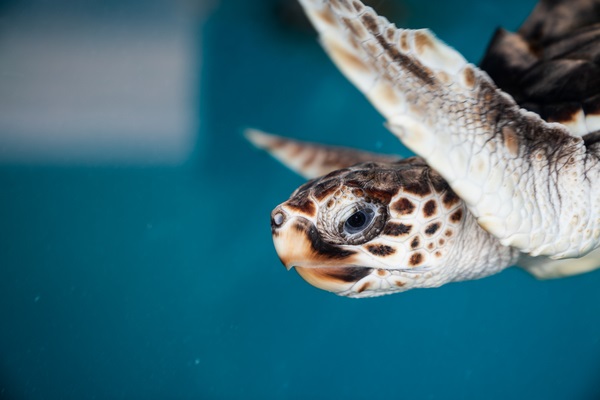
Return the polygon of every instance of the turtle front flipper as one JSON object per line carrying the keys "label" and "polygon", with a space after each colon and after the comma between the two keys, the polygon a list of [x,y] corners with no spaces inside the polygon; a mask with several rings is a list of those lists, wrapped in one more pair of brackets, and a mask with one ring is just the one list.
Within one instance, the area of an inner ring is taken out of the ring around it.
{"label": "turtle front flipper", "polygon": [[356,164],[366,162],[372,162],[393,163],[400,160],[400,157],[380,154],[344,147],[330,146],[314,143],[305,142],[265,133],[254,129],[248,129],[245,133],[246,138],[257,147],[266,151],[290,169],[307,179],[312,179],[322,176],[339,169],[347,168]]}
{"label": "turtle front flipper", "polygon": [[600,145],[586,147],[582,138],[571,134],[564,125],[544,122],[538,115],[519,108],[512,97],[498,89],[488,75],[466,61],[460,54],[440,41],[427,30],[403,30],[396,27],[357,0],[300,0],[319,33],[323,46],[340,69],[386,118],[389,129],[409,148],[421,157],[444,177],[452,188],[464,201],[481,226],[500,240],[503,245],[512,246],[533,256],[543,255],[555,258],[579,257],[598,247],[600,241]]}

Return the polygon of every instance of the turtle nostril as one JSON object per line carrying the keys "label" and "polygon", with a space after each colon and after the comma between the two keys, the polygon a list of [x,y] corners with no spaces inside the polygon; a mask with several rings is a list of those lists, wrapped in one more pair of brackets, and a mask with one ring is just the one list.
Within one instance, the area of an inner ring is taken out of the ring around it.
{"label": "turtle nostril", "polygon": [[276,227],[278,227],[282,225],[284,221],[284,216],[282,212],[278,212],[274,214],[272,218],[272,224]]}
{"label": "turtle nostril", "polygon": [[285,214],[283,210],[279,209],[275,210],[271,215],[271,227],[274,228],[280,228],[283,224],[285,221]]}

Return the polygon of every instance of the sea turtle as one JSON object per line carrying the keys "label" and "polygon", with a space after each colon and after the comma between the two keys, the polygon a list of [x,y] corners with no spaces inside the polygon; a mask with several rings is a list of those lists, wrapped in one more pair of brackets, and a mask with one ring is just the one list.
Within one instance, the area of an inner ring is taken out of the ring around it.
{"label": "sea turtle", "polygon": [[299,0],[320,36],[321,43],[336,65],[386,119],[386,125],[417,157],[402,159],[355,150],[301,142],[250,130],[247,138],[310,180],[300,187],[271,213],[272,236],[278,256],[287,268],[295,267],[299,274],[312,285],[348,297],[369,297],[489,276],[513,265],[521,266],[539,278],[567,276],[593,270],[600,265],[600,135],[600,75],[597,70],[600,51],[599,1],[588,0],[541,0],[517,34],[498,30],[481,64],[488,73],[471,64],[427,30],[399,29],[358,0]]}

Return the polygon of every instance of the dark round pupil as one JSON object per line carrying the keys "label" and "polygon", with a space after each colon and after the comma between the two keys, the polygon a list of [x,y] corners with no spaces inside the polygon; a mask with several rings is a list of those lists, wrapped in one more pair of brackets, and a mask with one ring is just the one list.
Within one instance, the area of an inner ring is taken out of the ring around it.
{"label": "dark round pupil", "polygon": [[363,227],[367,219],[367,218],[364,211],[359,211],[352,215],[347,221],[347,223],[350,227],[355,228],[359,228]]}

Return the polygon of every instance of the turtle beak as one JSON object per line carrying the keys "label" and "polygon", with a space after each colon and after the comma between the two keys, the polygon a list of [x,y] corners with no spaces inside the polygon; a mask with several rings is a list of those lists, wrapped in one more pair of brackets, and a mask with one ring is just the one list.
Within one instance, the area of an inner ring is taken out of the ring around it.
{"label": "turtle beak", "polygon": [[281,261],[288,270],[294,267],[314,268],[319,267],[337,267],[341,264],[347,265],[355,252],[324,242],[314,225],[309,219],[302,215],[296,215],[280,206],[272,212],[271,221],[272,233],[275,249]]}
{"label": "turtle beak", "polygon": [[312,222],[303,217],[292,215],[279,206],[272,212],[271,223],[274,244],[278,255],[281,261],[287,269],[295,268],[299,275],[310,284],[321,289],[336,293],[348,290],[358,281],[372,272],[371,268],[353,266],[352,262],[355,257],[355,253],[332,245],[326,244],[320,238]]}
{"label": "turtle beak", "polygon": [[278,207],[272,212],[271,219],[271,226],[274,245],[277,253],[281,261],[288,270],[299,264],[304,264],[311,253],[311,244],[307,237],[304,226],[309,222],[301,217],[291,217],[282,207]]}
{"label": "turtle beak", "polygon": [[364,267],[342,266],[344,267],[332,267],[318,268],[296,267],[298,274],[308,283],[320,289],[336,293],[344,292],[350,289],[359,281],[374,271],[370,268]]}

